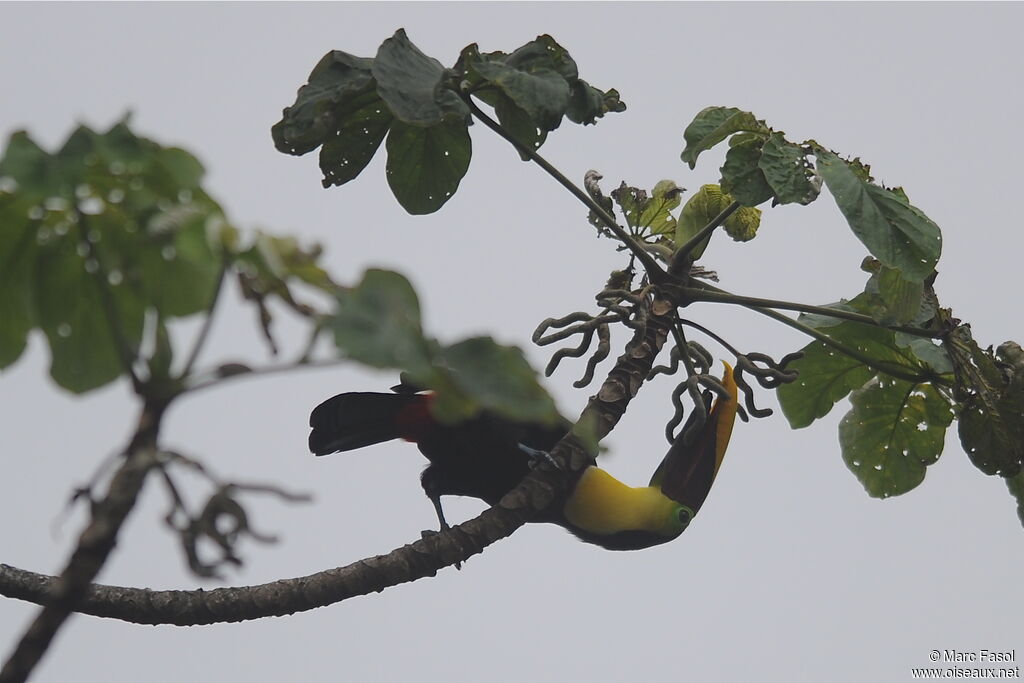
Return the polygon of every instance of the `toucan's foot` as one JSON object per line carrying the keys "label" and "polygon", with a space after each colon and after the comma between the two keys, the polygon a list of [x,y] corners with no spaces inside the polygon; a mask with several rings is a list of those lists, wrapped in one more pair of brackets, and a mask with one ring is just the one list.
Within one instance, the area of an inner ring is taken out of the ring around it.
{"label": "toucan's foot", "polygon": [[[448,531],[451,528],[445,518],[441,504],[440,497],[430,497],[430,499],[434,506],[438,519],[440,527],[440,532]],[[421,532],[421,538],[426,538],[433,535],[437,535],[439,532],[425,530]],[[456,562],[454,565],[457,570],[461,570],[462,562]]]}
{"label": "toucan's foot", "polygon": [[561,470],[562,468],[556,460],[551,456],[549,452],[532,448],[522,443],[516,444],[520,450],[529,456],[531,468],[536,467],[539,463],[544,462],[548,464],[556,470]]}

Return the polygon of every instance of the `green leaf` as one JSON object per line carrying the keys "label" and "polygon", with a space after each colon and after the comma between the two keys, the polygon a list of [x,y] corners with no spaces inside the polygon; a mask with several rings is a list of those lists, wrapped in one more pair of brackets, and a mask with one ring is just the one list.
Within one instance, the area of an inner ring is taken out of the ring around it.
{"label": "green leaf", "polygon": [[[697,234],[733,202],[733,197],[723,192],[718,185],[709,184],[703,186],[688,201],[681,212],[677,223],[675,235],[675,244],[680,247]],[[728,217],[723,225],[728,234],[736,241],[746,241],[753,238],[759,226],[761,211],[753,207],[741,207]],[[709,243],[710,237],[702,241],[691,253],[692,258],[699,259]]]}
{"label": "green leaf", "polygon": [[652,190],[652,197],[649,203],[640,216],[638,223],[653,235],[675,235],[677,222],[670,212],[680,205],[682,193],[686,190],[671,180],[660,180]]}
{"label": "green leaf", "polygon": [[626,104],[621,101],[618,91],[613,88],[603,92],[580,79],[571,84],[570,104],[566,111],[566,117],[572,122],[585,125],[595,124],[597,119],[610,112],[620,113],[626,110]]}
{"label": "green leaf", "polygon": [[854,392],[851,396],[852,409],[839,424],[839,436],[844,460],[871,496],[882,498],[903,494],[919,485],[924,479],[926,467],[937,461],[943,449],[945,433],[953,418],[953,413],[947,400],[930,384],[914,384],[900,380],[882,379]]}
{"label": "green leaf", "polygon": [[1007,486],[1017,505],[1017,516],[1023,526],[1024,524],[1024,472],[1006,479]]}
{"label": "green leaf", "polygon": [[324,187],[339,186],[357,177],[368,164],[376,152],[394,119],[381,99],[374,97],[361,107],[338,119],[333,133],[323,144],[319,158],[320,167],[324,175],[322,182]]}
{"label": "green leaf", "polygon": [[519,348],[499,345],[487,336],[467,339],[443,349],[439,356],[439,363],[452,370],[446,374],[448,391],[439,394],[434,410],[439,419],[451,422],[467,419],[481,409],[517,422],[553,424],[560,418],[553,401],[540,385],[536,371],[529,365]]}
{"label": "green leaf", "polygon": [[570,103],[570,87],[564,76],[549,66],[546,60],[537,58],[532,54],[530,58],[516,59],[525,48],[521,48],[507,58],[506,62],[481,61],[474,65],[475,70],[510,99],[540,129],[549,131],[557,128]]}
{"label": "green leaf", "polygon": [[[547,131],[538,127],[529,114],[520,108],[506,94],[498,92],[494,94],[494,106],[499,122],[514,139],[522,146],[532,150],[538,149],[543,143],[547,136]],[[520,151],[520,158],[524,161],[529,161],[530,157]]]}
{"label": "green leaf", "polygon": [[743,132],[769,133],[770,129],[765,126],[763,122],[756,119],[753,114],[735,108],[719,107],[709,107],[699,112],[684,132],[685,147],[681,155],[682,160],[693,169],[700,153],[709,149],[734,133]]}
{"label": "green leaf", "polygon": [[295,103],[284,110],[282,118],[271,130],[275,146],[281,152],[294,155],[303,155],[325,143],[339,128],[340,123],[349,113],[365,108],[374,101],[381,104],[371,70],[373,63],[372,59],[357,57],[341,51],[333,51],[326,54],[313,69],[306,84],[299,89]]}
{"label": "green leaf", "polygon": [[399,29],[393,36],[382,43],[372,64],[372,74],[377,84],[377,91],[397,120],[411,125],[429,127],[455,120],[465,127],[470,120],[470,109],[457,93],[445,86],[449,73],[438,61],[424,54],[408,38],[403,28]]}
{"label": "green leaf", "polygon": [[764,144],[758,164],[779,204],[797,203],[805,205],[815,200],[819,194],[821,181],[807,160],[807,152],[800,146],[787,141],[781,133],[776,132],[771,134]]}
{"label": "green leaf", "polygon": [[19,358],[25,347],[28,333],[34,324],[31,302],[31,283],[34,275],[35,261],[36,231],[26,215],[26,205],[31,203],[8,200],[0,193],[0,321],[0,368],[7,367]]}
{"label": "green leaf", "polygon": [[895,341],[897,345],[912,352],[917,359],[935,373],[941,375],[947,375],[953,372],[953,367],[948,353],[943,346],[937,345],[933,340],[898,332],[895,335]]}
{"label": "green leaf", "polygon": [[[124,285],[111,292],[107,303],[100,287],[97,261],[81,255],[73,239],[59,239],[40,249],[34,289],[36,316],[51,348],[51,376],[58,385],[75,393],[83,393],[107,384],[125,372],[125,365],[118,352],[122,340],[135,347],[141,338],[144,304]],[[113,331],[111,316],[115,317],[118,333]]]}
{"label": "green leaf", "polygon": [[955,395],[959,401],[958,431],[962,445],[974,465],[986,474],[1013,477],[1021,473],[1024,460],[1024,392],[1022,386],[1003,359],[994,356],[990,350],[982,350],[970,336],[966,325],[955,330],[946,346],[953,363],[956,380]]}
{"label": "green leaf", "polygon": [[25,131],[16,131],[9,138],[0,163],[0,179],[4,180],[4,194],[9,195],[16,193],[20,197],[32,197],[43,196],[51,189],[48,184],[51,163],[48,154],[37,145]]}
{"label": "green leaf", "polygon": [[883,324],[905,324],[915,320],[920,311],[924,292],[924,283],[919,281],[912,281],[905,278],[899,270],[882,266],[877,277],[878,293],[885,308],[876,319]]}
{"label": "green leaf", "polygon": [[[875,375],[876,371],[859,360],[849,357],[823,342],[815,340],[802,349],[804,356],[788,365],[800,373],[798,381],[780,386],[777,395],[784,414],[794,429],[807,427],[815,420],[828,414],[834,405],[852,391],[861,387]],[[920,368],[910,353],[896,346],[892,332],[883,329],[848,321],[836,324],[829,320],[826,326],[820,327],[821,332],[878,363],[889,363],[915,372]],[[817,317],[801,316],[800,321],[813,327]]]}
{"label": "green leaf", "polygon": [[721,188],[742,205],[752,207],[771,199],[774,193],[766,180],[765,175],[758,164],[762,154],[763,137],[753,136],[737,144],[730,145],[724,164],[721,168]]}
{"label": "green leaf", "polygon": [[337,299],[337,309],[330,323],[338,348],[354,360],[377,368],[400,368],[411,372],[418,381],[429,375],[432,353],[432,343],[425,338],[421,324],[418,298],[410,283],[401,275],[391,271],[369,269],[359,284],[350,290],[339,292]]}
{"label": "green leaf", "polygon": [[472,150],[470,137],[466,126],[459,121],[424,128],[402,124],[396,121],[392,126],[386,142],[388,183],[394,195],[405,210],[412,214],[427,214],[438,210],[456,191],[469,166]]}
{"label": "green leaf", "polygon": [[78,393],[99,387],[126,372],[138,359],[144,311],[155,311],[161,320],[205,310],[221,267],[221,233],[228,230],[219,206],[201,189],[202,165],[184,149],[164,148],[133,133],[125,120],[101,134],[80,125],[54,155],[39,149],[24,133],[13,136],[0,165],[0,315],[4,321],[0,342],[0,367],[19,358],[29,329],[37,324],[49,341],[52,359],[51,374],[60,386]]}
{"label": "green leaf", "polygon": [[875,257],[888,267],[899,270],[907,280],[921,282],[933,272],[941,251],[941,236],[939,228],[920,211],[907,202],[904,195],[878,186],[865,180],[857,170],[834,154],[820,149],[817,153],[817,168],[854,233]]}

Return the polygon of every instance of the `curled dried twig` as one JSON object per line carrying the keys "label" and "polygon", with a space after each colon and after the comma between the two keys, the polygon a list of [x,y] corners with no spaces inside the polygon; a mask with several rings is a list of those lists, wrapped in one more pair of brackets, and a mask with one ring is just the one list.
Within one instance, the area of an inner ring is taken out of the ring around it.
{"label": "curled dried twig", "polygon": [[[178,534],[190,569],[196,575],[205,578],[220,578],[219,570],[226,565],[240,566],[242,562],[236,551],[238,541],[245,535],[263,543],[274,543],[277,539],[274,535],[260,533],[253,529],[243,506],[237,499],[236,494],[245,491],[271,493],[289,502],[309,502],[309,495],[291,493],[273,485],[261,484],[250,485],[221,481],[197,460],[171,450],[159,453],[158,466],[170,500],[170,507],[164,519],[166,524]],[[172,465],[182,466],[200,475],[216,488],[196,515],[190,511],[170,469]],[[211,541],[220,551],[220,556],[209,562],[201,557],[199,547],[204,541]]]}

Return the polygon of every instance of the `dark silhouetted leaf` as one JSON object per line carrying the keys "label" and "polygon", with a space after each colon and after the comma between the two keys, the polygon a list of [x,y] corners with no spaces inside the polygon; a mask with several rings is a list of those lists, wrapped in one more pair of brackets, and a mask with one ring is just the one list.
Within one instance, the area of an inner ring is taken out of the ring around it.
{"label": "dark silhouetted leaf", "polygon": [[427,214],[438,210],[456,191],[469,166],[472,151],[471,140],[466,126],[459,121],[425,128],[394,122],[386,142],[388,183],[394,195],[405,210],[412,214]]}
{"label": "dark silhouetted leaf", "polygon": [[422,53],[408,38],[403,28],[399,29],[393,36],[382,43],[372,64],[372,73],[377,83],[377,91],[395,118],[407,124],[429,127],[446,122],[457,121],[464,126],[469,123],[470,109],[453,90],[443,87],[449,72],[436,60]]}
{"label": "dark silhouetted leaf", "polygon": [[343,124],[343,120],[352,112],[361,110],[372,104],[374,100],[380,103],[371,71],[373,60],[354,56],[340,51],[332,51],[325,55],[313,69],[306,84],[299,89],[295,103],[284,110],[282,119],[271,129],[275,145],[279,151],[294,155],[306,154],[330,139]]}
{"label": "dark silhouetted leaf", "polygon": [[1024,394],[1021,383],[1003,360],[992,354],[991,350],[982,350],[971,337],[968,327],[962,325],[951,337],[947,347],[953,362],[956,381],[955,394],[960,405],[958,427],[961,443],[974,465],[987,474],[1008,477],[1018,476],[1024,462]]}
{"label": "dark silhouetted leaf", "polygon": [[323,143],[319,159],[324,178],[322,182],[325,187],[344,184],[358,176],[371,160],[379,147],[393,120],[391,113],[379,98],[373,98],[370,102],[337,121],[334,134]]}

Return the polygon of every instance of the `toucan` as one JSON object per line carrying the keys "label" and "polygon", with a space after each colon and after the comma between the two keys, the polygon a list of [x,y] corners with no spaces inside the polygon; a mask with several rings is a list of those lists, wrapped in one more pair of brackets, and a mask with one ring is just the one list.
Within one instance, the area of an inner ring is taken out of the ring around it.
{"label": "toucan", "polygon": [[[349,392],[331,397],[313,409],[310,419],[309,449],[317,456],[360,448],[399,438],[415,443],[430,463],[421,474],[422,487],[435,508],[442,530],[448,528],[441,505],[441,496],[458,495],[479,498],[492,506],[513,489],[569,430],[568,420],[554,425],[520,423],[486,412],[454,424],[443,424],[434,419],[430,408],[434,395],[399,385],[393,393]],[[582,540],[612,550],[636,550],[664,543],[680,536],[703,504],[721,465],[730,438],[737,411],[737,387],[731,368],[727,363],[722,383],[730,396],[717,398],[711,406],[711,392],[705,392],[706,423],[699,430],[687,429],[697,418],[693,412],[655,471],[647,487],[630,487],[593,464],[578,472],[567,493],[536,521],[557,523]]]}

